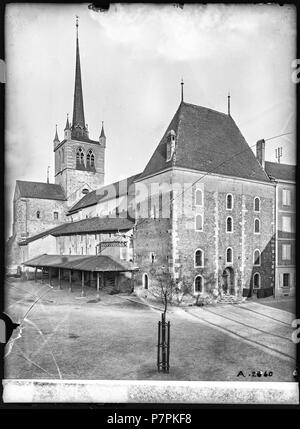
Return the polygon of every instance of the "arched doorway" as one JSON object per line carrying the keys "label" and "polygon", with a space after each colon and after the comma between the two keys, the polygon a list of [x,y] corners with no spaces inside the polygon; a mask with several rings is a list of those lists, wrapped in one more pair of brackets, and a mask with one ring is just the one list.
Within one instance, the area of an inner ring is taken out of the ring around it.
{"label": "arched doorway", "polygon": [[148,287],[148,275],[145,273],[143,277],[143,283],[144,289],[146,289],[147,291]]}
{"label": "arched doorway", "polygon": [[234,271],[232,267],[226,267],[223,272],[222,276],[223,280],[223,293],[229,295],[235,295],[234,273]]}

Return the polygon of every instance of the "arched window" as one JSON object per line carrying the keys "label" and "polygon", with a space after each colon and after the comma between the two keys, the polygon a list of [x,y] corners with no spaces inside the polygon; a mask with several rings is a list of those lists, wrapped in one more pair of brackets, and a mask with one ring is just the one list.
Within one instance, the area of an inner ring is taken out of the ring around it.
{"label": "arched window", "polygon": [[253,262],[255,266],[260,266],[261,264],[261,254],[259,250],[257,248],[254,252],[253,257]]}
{"label": "arched window", "polygon": [[82,148],[80,146],[77,150],[76,154],[76,158],[77,164],[81,164],[84,165],[84,153]]}
{"label": "arched window", "polygon": [[37,211],[36,214],[36,216],[39,220],[40,218],[40,211]]}
{"label": "arched window", "polygon": [[195,220],[195,229],[198,231],[202,231],[203,229],[203,219],[201,214],[197,214]]}
{"label": "arched window", "polygon": [[231,210],[233,207],[233,198],[232,194],[227,194],[226,199],[226,209]]}
{"label": "arched window", "polygon": [[227,248],[226,253],[226,263],[232,263],[233,261],[233,253],[232,248],[228,247],[230,248]]}
{"label": "arched window", "polygon": [[194,283],[194,289],[195,293],[201,293],[203,290],[203,277],[201,275],[197,275],[195,278]]}
{"label": "arched window", "polygon": [[255,197],[254,200],[254,210],[255,212],[259,212],[260,210],[260,199],[259,197]]}
{"label": "arched window", "polygon": [[259,219],[255,219],[254,226],[254,232],[256,233],[260,233],[260,221]]}
{"label": "arched window", "polygon": [[233,232],[233,221],[232,217],[228,216],[230,217],[227,217],[226,222],[226,232]]}
{"label": "arched window", "polygon": [[260,288],[260,283],[261,285],[260,279],[260,275],[259,273],[255,273],[253,277],[253,288],[256,289]]}
{"label": "arched window", "polygon": [[195,252],[194,257],[194,266],[197,267],[203,267],[204,265],[204,253],[201,249],[197,249]]}
{"label": "arched window", "polygon": [[94,155],[91,149],[90,149],[87,154],[87,166],[92,167],[94,167]]}
{"label": "arched window", "polygon": [[167,136],[166,151],[166,160],[167,162],[170,161],[173,155],[175,148],[176,138],[176,134],[174,130],[170,130]]}
{"label": "arched window", "polygon": [[54,212],[53,214],[54,218],[54,220],[58,220],[58,212]]}
{"label": "arched window", "polygon": [[200,189],[196,189],[195,194],[195,205],[200,206],[204,205],[203,204],[203,197],[202,190]]}
{"label": "arched window", "polygon": [[148,289],[148,282],[149,284],[148,279],[148,275],[145,273],[143,276],[143,285],[144,289]]}

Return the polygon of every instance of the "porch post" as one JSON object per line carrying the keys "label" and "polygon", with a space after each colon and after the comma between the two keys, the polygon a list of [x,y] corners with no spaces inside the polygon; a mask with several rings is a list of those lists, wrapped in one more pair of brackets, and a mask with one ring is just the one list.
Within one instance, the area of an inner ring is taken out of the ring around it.
{"label": "porch post", "polygon": [[49,273],[48,272],[49,278],[49,284],[51,287],[51,276],[52,272],[51,274],[51,269],[52,268],[48,267]]}
{"label": "porch post", "polygon": [[61,287],[61,270],[60,267],[58,272],[59,278],[59,289],[63,289]]}
{"label": "porch post", "polygon": [[82,271],[82,286],[81,297],[84,297],[85,296],[84,285],[84,271]]}
{"label": "porch post", "polygon": [[117,272],[115,272],[115,287],[118,292],[119,290],[119,273]]}
{"label": "porch post", "polygon": [[69,292],[72,292],[72,270],[69,270]]}
{"label": "porch post", "polygon": [[99,272],[97,272],[97,294],[96,296],[98,301],[100,298],[99,292],[99,288],[100,284],[99,286],[100,281],[99,276]]}
{"label": "porch post", "polygon": [[35,267],[34,280],[36,283],[37,279],[37,267]]}

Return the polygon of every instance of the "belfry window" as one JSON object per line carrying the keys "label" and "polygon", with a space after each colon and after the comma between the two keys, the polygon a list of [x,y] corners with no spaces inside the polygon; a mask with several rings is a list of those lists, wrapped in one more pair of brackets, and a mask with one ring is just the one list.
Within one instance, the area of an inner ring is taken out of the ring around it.
{"label": "belfry window", "polygon": [[76,153],[76,158],[77,164],[85,165],[84,164],[84,153],[82,148],[81,147],[79,148],[78,149]]}
{"label": "belfry window", "polygon": [[91,149],[90,149],[87,154],[87,166],[90,167],[94,167],[94,155]]}

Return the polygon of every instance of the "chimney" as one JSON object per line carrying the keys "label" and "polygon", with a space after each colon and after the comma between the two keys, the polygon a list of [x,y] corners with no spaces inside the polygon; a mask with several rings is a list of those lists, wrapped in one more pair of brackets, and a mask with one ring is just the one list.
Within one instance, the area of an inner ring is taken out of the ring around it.
{"label": "chimney", "polygon": [[262,139],[258,141],[257,140],[256,147],[256,157],[258,161],[265,170],[265,141],[266,140]]}

